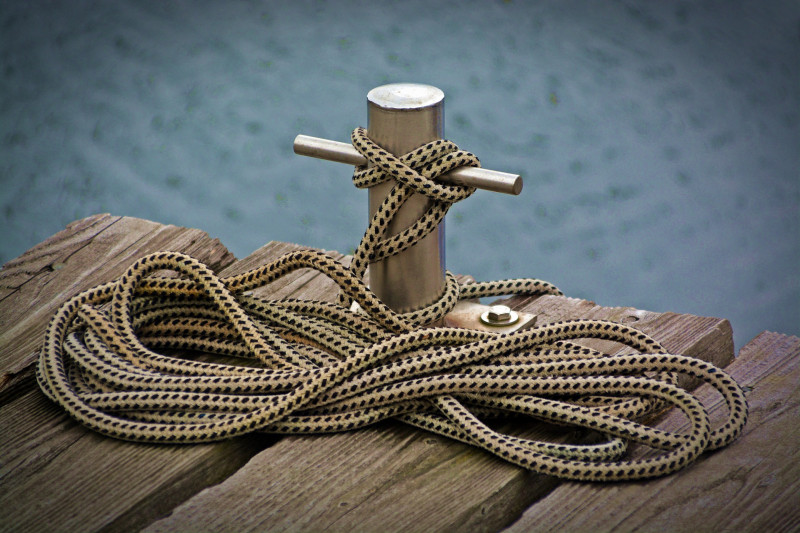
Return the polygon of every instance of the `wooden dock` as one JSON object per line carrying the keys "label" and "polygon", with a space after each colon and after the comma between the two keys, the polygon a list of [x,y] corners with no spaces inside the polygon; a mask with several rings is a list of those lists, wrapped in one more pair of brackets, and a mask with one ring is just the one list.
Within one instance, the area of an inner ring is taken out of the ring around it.
{"label": "wooden dock", "polygon": [[[239,261],[221,243],[198,230],[169,226],[134,218],[99,215],[78,221],[6,265],[0,272],[0,531],[650,531],[800,531],[800,338],[768,332],[756,336],[734,358],[731,325],[723,319],[605,307],[566,297],[512,298],[510,306],[539,315],[539,324],[569,318],[599,318],[632,324],[654,337],[672,352],[701,357],[725,368],[746,390],[751,413],[743,435],[729,447],[705,455],[681,473],[649,481],[602,484],[566,482],[528,472],[476,449],[396,423],[385,423],[354,432],[320,436],[249,435],[212,445],[147,445],[118,441],[86,430],[43,396],[35,381],[34,366],[47,322],[62,302],[83,290],[118,277],[134,260],[153,251],[172,250],[191,254],[224,275],[239,273],[299,247],[274,241]],[[304,269],[259,290],[260,297],[334,300],[337,287],[324,276]],[[713,415],[724,411],[722,399],[703,386],[696,392]],[[678,430],[685,418],[668,414],[658,426]],[[594,346],[608,351],[613,345],[599,340]]]}

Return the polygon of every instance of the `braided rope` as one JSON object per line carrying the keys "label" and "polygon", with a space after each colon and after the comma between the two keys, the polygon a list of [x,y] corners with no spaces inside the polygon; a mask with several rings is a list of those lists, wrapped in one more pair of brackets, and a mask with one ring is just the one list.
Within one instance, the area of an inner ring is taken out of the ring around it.
{"label": "braided rope", "polygon": [[[740,435],[748,412],[742,389],[725,372],[702,360],[668,353],[654,339],[629,326],[600,320],[572,320],[506,334],[426,326],[444,316],[459,299],[514,294],[562,294],[553,285],[539,280],[509,280],[460,286],[448,272],[445,295],[427,309],[401,315],[386,307],[361,281],[368,263],[402,251],[435,228],[451,204],[470,195],[473,190],[435,183],[436,176],[460,165],[479,165],[476,157],[446,141],[435,141],[397,159],[380,148],[359,128],[353,132],[353,145],[372,162],[372,167],[355,169],[354,182],[362,188],[390,178],[398,182],[371,222],[349,268],[318,250],[297,250],[243,274],[222,279],[192,257],[176,252],[159,252],[139,259],[117,280],[88,290],[64,302],[47,327],[36,375],[43,392],[83,425],[112,437],[133,441],[185,443],[215,441],[258,430],[276,433],[322,433],[355,429],[390,418],[474,445],[532,471],[569,479],[590,480],[638,479],[668,474],[689,464],[704,451],[724,446]],[[338,304],[291,299],[271,301],[249,293],[298,269],[316,269],[341,288]],[[598,436],[592,444],[556,444],[501,434],[485,422],[510,415],[590,430]],[[675,384],[676,372],[701,379],[722,393],[729,415],[722,425],[712,429],[706,412],[698,400]],[[406,232],[384,239],[387,222],[413,191],[433,198],[431,210]],[[660,407],[672,405],[684,412],[691,426],[687,433],[668,433],[639,422]],[[630,347],[630,353],[611,357],[574,343],[579,339],[607,339]],[[624,458],[629,443],[642,444],[663,452],[654,457],[635,460]],[[179,354],[207,353],[224,362],[204,362]],[[179,278],[153,276],[160,270],[175,271]],[[348,309],[354,300],[364,312]]]}

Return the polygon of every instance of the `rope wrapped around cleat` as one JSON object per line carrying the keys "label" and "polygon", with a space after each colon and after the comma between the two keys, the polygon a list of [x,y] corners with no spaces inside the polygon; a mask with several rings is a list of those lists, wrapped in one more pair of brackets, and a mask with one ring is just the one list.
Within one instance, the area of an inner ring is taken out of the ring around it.
{"label": "rope wrapped around cleat", "polygon": [[[668,474],[685,467],[705,451],[725,446],[741,433],[748,411],[742,390],[727,373],[700,359],[667,353],[655,340],[628,325],[596,320],[572,320],[504,334],[433,326],[459,299],[517,294],[562,294],[549,283],[531,279],[459,285],[449,272],[445,295],[428,309],[401,315],[386,307],[362,281],[368,263],[406,249],[437,225],[452,203],[470,195],[472,190],[435,183],[436,176],[460,165],[478,165],[477,158],[446,141],[435,141],[397,159],[380,148],[359,128],[353,132],[353,145],[373,163],[355,171],[356,186],[368,186],[386,178],[398,182],[370,224],[349,268],[319,250],[298,250],[244,274],[222,278],[193,258],[177,252],[159,252],[139,259],[117,280],[88,290],[64,302],[47,326],[36,377],[44,393],[83,425],[111,437],[140,442],[187,443],[216,441],[255,431],[290,434],[348,431],[391,418],[479,447],[507,461],[539,473],[577,480],[639,479]],[[317,269],[341,288],[339,303],[288,299],[267,301],[252,292],[298,269]],[[598,437],[575,445],[540,441],[500,433],[488,423],[511,417],[524,430],[533,420],[586,429]],[[728,408],[727,420],[712,429],[706,410],[692,395],[675,384],[679,373],[703,380],[719,390]],[[413,191],[434,197],[433,208],[405,233],[384,239],[389,218]],[[685,433],[668,433],[640,421],[665,405],[679,408],[691,426]],[[579,339],[607,339],[629,347],[626,354],[611,356],[577,345]],[[657,456],[634,460],[624,456],[631,442],[660,450]],[[215,363],[186,355],[200,352]],[[163,277],[163,270],[173,271],[179,277]],[[355,300],[362,312],[349,310]]]}

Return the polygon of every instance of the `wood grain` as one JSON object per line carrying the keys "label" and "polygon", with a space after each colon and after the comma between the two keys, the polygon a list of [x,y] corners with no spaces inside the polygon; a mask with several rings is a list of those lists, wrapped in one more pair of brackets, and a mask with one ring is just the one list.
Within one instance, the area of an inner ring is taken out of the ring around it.
{"label": "wood grain", "polygon": [[[743,435],[726,449],[704,455],[691,467],[674,475],[644,483],[592,484],[565,483],[525,512],[506,532],[510,533],[538,531],[654,531],[695,532],[699,530],[718,531],[800,531],[800,362],[800,338],[765,332],[747,344],[727,370],[747,391],[750,416]],[[704,385],[696,393],[715,416],[725,413],[724,401],[709,387]],[[686,430],[685,419],[676,414],[666,418],[658,426],[671,431]]]}
{"label": "wood grain", "polygon": [[211,239],[205,232],[128,217],[120,217],[103,214],[76,221],[63,230],[19,257],[6,263],[0,273],[0,375],[19,373],[34,360],[48,320],[62,303],[79,292],[116,278],[138,258],[153,252],[168,250],[180,251],[192,255],[215,269],[228,265],[236,259],[217,239]]}
{"label": "wood grain", "polygon": [[[495,531],[509,523],[532,502],[545,496],[559,484],[555,479],[530,473],[471,447],[397,424],[387,423],[374,428],[332,436],[288,437],[256,456],[236,474],[218,486],[207,489],[177,508],[172,515],[147,527],[146,532],[182,530],[205,531],[320,531]],[[723,365],[733,358],[731,332],[728,321],[683,315],[651,313],[630,308],[605,308],[582,300],[560,297],[549,297],[519,301],[525,311],[540,314],[539,324],[568,318],[587,317],[633,321],[672,349],[691,354],[695,353]],[[611,348],[608,342],[592,341],[596,347]]]}
{"label": "wood grain", "polygon": [[[300,246],[273,241],[237,263],[223,247],[202,232],[123,217],[100,215],[79,221],[0,270],[0,437],[0,524],[13,531],[64,530],[137,530],[149,524],[148,530],[238,531],[357,530],[361,531],[498,530],[520,517],[513,530],[530,529],[523,520],[562,493],[565,500],[583,494],[589,503],[601,492],[597,485],[566,484],[516,468],[474,448],[391,422],[345,434],[282,438],[258,435],[208,445],[164,446],[125,443],[97,435],[76,424],[42,396],[29,373],[47,320],[63,298],[117,276],[140,255],[163,249],[187,251],[231,276],[269,261]],[[797,429],[797,395],[785,386],[797,382],[797,365],[771,364],[770,351],[797,360],[797,339],[768,335],[754,347],[745,348],[762,354],[751,372],[783,384],[755,407],[765,422],[747,428],[761,443],[743,450],[731,469],[722,457],[738,448],[738,442],[723,452],[706,456],[674,480],[695,472],[725,497],[744,503],[763,525],[791,529],[797,525],[797,431],[786,433],[786,421]],[[732,331],[727,320],[599,306],[579,299],[551,297],[510,299],[515,308],[539,315],[539,324],[571,318],[601,318],[631,324],[654,336],[670,351],[700,357],[725,367],[733,357]],[[634,518],[640,515],[663,529],[675,515],[690,520],[707,504],[703,493],[693,492],[701,503],[686,502],[692,481],[663,497],[642,491],[656,482],[603,486],[608,493],[630,489],[619,501],[635,502],[621,526],[611,521],[608,529],[648,529]],[[334,300],[339,289],[326,277],[313,270],[301,270],[256,291],[262,297]],[[619,347],[606,341],[590,341],[591,346],[612,353]],[[563,502],[545,512],[548,521],[568,507]],[[586,526],[578,520],[574,529],[595,529],[591,512]],[[549,430],[539,426],[524,431],[528,436]],[[584,503],[566,514],[577,516]],[[701,469],[713,464],[711,475]],[[752,404],[759,387],[750,392]],[[786,517],[781,523],[768,515]],[[783,435],[777,444],[770,436]],[[734,520],[718,522],[739,526]]]}
{"label": "wood grain", "polygon": [[225,479],[253,454],[276,439],[256,437],[203,446],[151,446],[117,441],[91,432],[76,423],[43,396],[35,382],[32,369],[47,321],[60,303],[80,291],[118,276],[136,259],[148,253],[166,249],[187,252],[217,269],[232,262],[235,258],[218,241],[198,230],[167,226],[135,218],[98,215],[74,223],[19,258],[8,262],[0,273],[3,290],[0,311],[0,367],[4,371],[0,409],[0,525],[15,531],[133,529],[148,523],[209,484]]}
{"label": "wood grain", "polygon": [[0,408],[0,449],[4,450],[0,474],[0,524],[12,531],[123,531],[134,530],[168,512],[175,506],[208,485],[222,481],[272,440],[257,436],[214,444],[190,446],[149,445],[119,441],[92,432],[75,423],[37,390],[33,390]]}
{"label": "wood grain", "polygon": [[[202,489],[225,479],[256,453],[280,439],[276,436],[254,435],[209,445],[150,445],[122,442],[96,434],[75,423],[41,394],[33,379],[17,383],[18,394],[6,396],[6,402],[0,405],[0,449],[4,450],[0,468],[0,523],[16,531],[61,530],[136,530],[170,511],[177,505]],[[233,257],[218,243],[197,230],[171,227],[137,219],[102,216],[74,223],[56,238],[50,239],[21,258],[10,263],[7,286],[16,286],[15,293],[0,304],[0,309],[26,299],[41,298],[42,284],[49,289],[58,287],[58,298],[66,298],[82,289],[69,285],[77,279],[89,286],[114,278],[137,258],[152,251],[167,249],[187,252],[217,268],[228,264],[219,274],[226,276],[237,274],[275,259],[300,246],[283,243],[269,243],[243,261],[232,263]],[[256,291],[263,297],[333,298],[338,290],[329,279],[312,270],[301,270]],[[37,261],[50,261],[57,255],[65,266],[54,270],[59,276],[51,276],[46,269],[29,268],[28,281],[19,273],[25,265],[35,265]],[[24,332],[35,331],[44,327],[30,316],[19,314],[31,324]],[[54,255],[47,246],[67,249]],[[39,321],[47,322],[50,313],[41,312]],[[35,334],[32,343],[40,342],[42,334]],[[113,238],[103,235],[113,229]],[[87,262],[87,258],[98,258],[98,262]]]}

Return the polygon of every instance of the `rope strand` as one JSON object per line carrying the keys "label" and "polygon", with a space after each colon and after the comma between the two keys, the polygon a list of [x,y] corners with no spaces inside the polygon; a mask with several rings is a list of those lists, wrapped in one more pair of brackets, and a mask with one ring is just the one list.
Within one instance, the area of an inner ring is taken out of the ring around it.
{"label": "rope strand", "polygon": [[[460,299],[519,294],[562,294],[555,286],[540,280],[509,280],[461,285],[448,272],[444,296],[426,309],[400,315],[385,306],[361,281],[368,264],[404,250],[433,230],[453,203],[469,196],[474,190],[435,182],[437,175],[462,165],[479,166],[476,157],[447,141],[432,142],[399,158],[385,152],[359,128],[352,133],[353,145],[372,162],[370,168],[356,168],[355,186],[368,187],[390,178],[398,182],[370,223],[349,268],[317,250],[298,250],[236,277],[220,278],[195,259],[177,252],[161,252],[140,258],[117,280],[83,292],[64,303],[47,326],[36,377],[44,393],[83,425],[109,436],[132,441],[186,443],[215,441],[254,431],[281,433],[319,433],[352,430],[390,418],[482,448],[506,460],[539,473],[579,480],[639,479],[668,474],[686,466],[704,451],[727,445],[741,433],[748,410],[742,389],[725,372],[702,360],[667,353],[657,341],[629,326],[600,320],[573,320],[505,334],[428,326],[442,318]],[[338,304],[299,300],[268,301],[248,293],[296,270],[317,269],[341,288]],[[487,422],[499,417],[525,418],[581,428],[600,436],[594,443],[564,444],[538,441],[498,433]],[[706,381],[723,395],[729,415],[720,427],[711,428],[704,407],[675,383],[676,372]],[[387,223],[412,192],[425,194],[432,199],[431,209],[404,233],[385,238]],[[690,421],[690,431],[679,434],[663,432],[640,421],[663,405],[678,407]],[[573,343],[579,339],[605,339],[626,345],[633,353],[611,357]],[[643,444],[663,452],[655,458],[633,460],[623,457],[629,443]],[[174,350],[200,352],[224,357],[225,362],[205,362],[171,354]],[[167,269],[178,273],[180,278],[153,277],[154,272]],[[349,310],[355,300],[364,312]]]}

